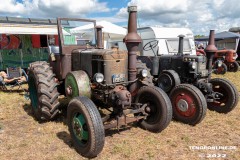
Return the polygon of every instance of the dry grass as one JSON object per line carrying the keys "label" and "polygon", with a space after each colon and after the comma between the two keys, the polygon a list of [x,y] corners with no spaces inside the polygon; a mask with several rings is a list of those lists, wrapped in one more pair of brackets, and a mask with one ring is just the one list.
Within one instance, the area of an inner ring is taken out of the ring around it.
{"label": "dry grass", "polygon": [[[240,111],[240,103],[233,111],[228,114],[220,114],[208,110],[206,118],[198,125],[193,127],[172,121],[171,123],[162,133],[156,134],[140,129],[134,125],[128,129],[123,130],[120,132],[111,131],[106,133],[106,137],[105,146],[102,152],[96,159],[159,159],[163,160],[174,159],[201,159],[198,154],[225,154],[228,156],[222,159],[236,160],[240,159]],[[56,121],[40,124],[32,117],[29,101],[24,99],[23,95],[15,92],[11,93],[0,92],[0,159],[6,160],[35,159],[33,160],[49,159],[54,160],[85,159],[77,154],[72,146],[71,139],[67,127],[64,122],[66,121],[64,116],[59,117]],[[191,150],[188,146],[236,146],[237,150]],[[240,83],[238,79],[239,73],[228,73],[223,76],[213,76],[216,77],[223,77],[229,79],[234,82],[240,92]],[[213,160],[222,158],[209,158]]]}

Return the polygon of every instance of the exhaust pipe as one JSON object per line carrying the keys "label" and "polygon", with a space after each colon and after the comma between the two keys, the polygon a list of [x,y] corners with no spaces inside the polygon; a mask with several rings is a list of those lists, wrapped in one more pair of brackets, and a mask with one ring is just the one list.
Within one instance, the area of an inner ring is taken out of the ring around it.
{"label": "exhaust pipe", "polygon": [[[137,77],[137,71],[136,67],[137,59],[137,54],[139,51],[138,45],[139,47],[139,45],[142,41],[141,37],[137,34],[137,6],[129,6],[128,9],[129,14],[128,25],[128,33],[123,40],[127,47],[128,51],[128,80],[130,81],[134,81]],[[129,90],[132,95],[134,95],[135,91],[137,88],[137,83],[133,83],[129,85]]]}
{"label": "exhaust pipe", "polygon": [[[205,49],[206,54],[207,58],[207,68],[209,72],[210,73],[213,71],[212,70],[212,64],[214,55],[217,50],[217,49],[215,45],[215,39],[214,30],[210,30],[209,41],[207,42],[209,42],[206,48]],[[211,80],[211,74],[210,74],[209,74],[208,77],[208,81]]]}
{"label": "exhaust pipe", "polygon": [[100,26],[96,26],[97,34],[97,48],[99,49],[103,49],[102,36],[102,28],[104,27]]}
{"label": "exhaust pipe", "polygon": [[182,57],[183,53],[183,47],[184,37],[186,36],[182,35],[177,36],[179,37],[179,44],[178,51],[178,55],[181,55]]}

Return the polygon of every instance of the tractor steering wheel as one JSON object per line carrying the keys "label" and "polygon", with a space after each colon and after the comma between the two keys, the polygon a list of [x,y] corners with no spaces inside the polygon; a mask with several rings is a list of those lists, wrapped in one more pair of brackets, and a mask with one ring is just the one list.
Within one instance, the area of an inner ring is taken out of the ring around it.
{"label": "tractor steering wheel", "polygon": [[157,47],[158,43],[158,40],[153,40],[151,41],[150,41],[144,45],[143,50],[146,51],[152,50]]}

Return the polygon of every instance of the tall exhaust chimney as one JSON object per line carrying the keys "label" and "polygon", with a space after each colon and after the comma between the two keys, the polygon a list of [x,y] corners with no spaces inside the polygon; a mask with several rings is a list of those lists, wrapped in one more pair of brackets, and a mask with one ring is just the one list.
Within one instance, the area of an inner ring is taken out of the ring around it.
{"label": "tall exhaust chimney", "polygon": [[178,54],[182,56],[183,54],[183,45],[184,41],[183,41],[185,36],[183,35],[179,35],[178,38],[179,36],[179,41]]}
{"label": "tall exhaust chimney", "polygon": [[[206,54],[207,58],[207,68],[209,72],[210,73],[212,72],[212,63],[214,55],[217,50],[216,46],[215,45],[215,39],[214,30],[210,30],[209,41],[207,42],[209,42],[206,48],[205,49]],[[210,75],[209,73],[208,80],[212,79],[211,78],[211,73]]]}
{"label": "tall exhaust chimney", "polygon": [[[129,14],[128,25],[128,33],[125,37],[123,41],[124,41],[127,47],[128,51],[128,80],[131,81],[135,80],[137,77],[136,62],[137,64],[137,53],[139,53],[138,45],[139,47],[139,45],[142,41],[141,37],[137,34],[137,6],[129,6],[128,9]],[[129,85],[129,89],[130,93],[134,95],[135,92],[134,92],[137,88],[137,83],[133,83]]]}
{"label": "tall exhaust chimney", "polygon": [[96,26],[97,34],[97,48],[99,49],[103,49],[102,36],[102,28],[104,27],[100,26]]}

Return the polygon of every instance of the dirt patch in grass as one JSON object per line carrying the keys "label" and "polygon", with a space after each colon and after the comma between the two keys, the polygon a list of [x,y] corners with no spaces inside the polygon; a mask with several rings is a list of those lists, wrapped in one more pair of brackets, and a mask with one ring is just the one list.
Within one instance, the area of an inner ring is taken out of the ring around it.
{"label": "dirt patch in grass", "polygon": [[[119,132],[112,130],[106,132],[106,139],[104,149],[96,159],[101,159],[105,160],[112,159],[159,159],[163,160],[176,159],[190,159],[194,160],[201,159],[206,159],[206,156],[223,156],[226,158],[211,158],[214,159],[223,159],[236,160],[240,159],[240,111],[239,105],[231,112],[227,114],[220,114],[208,110],[206,117],[201,123],[194,127],[180,123],[172,121],[168,127],[161,133],[157,134],[148,132],[137,127],[137,125],[124,129]],[[64,115],[61,115],[54,121],[41,124],[34,119],[31,113],[30,101],[25,99],[21,93],[14,92],[8,93],[0,91],[0,159],[33,159],[70,160],[85,159],[74,150],[67,126],[65,125],[66,119]],[[213,76],[229,79],[235,84],[240,92],[240,83],[238,79],[240,72],[236,73],[228,73],[223,76]],[[209,150],[203,149],[199,150],[189,148],[192,146],[234,146],[234,149]]]}

